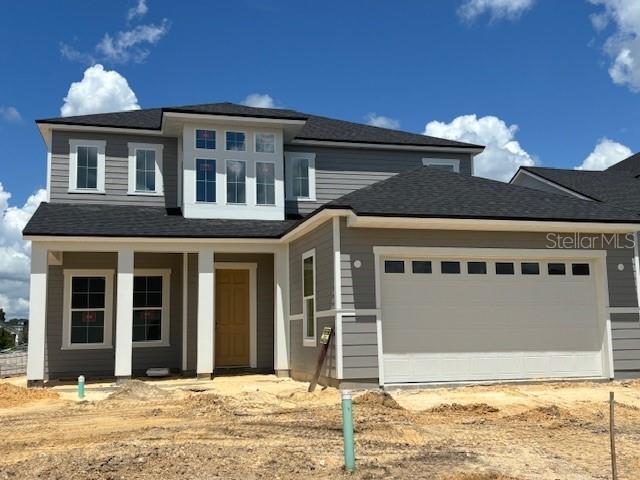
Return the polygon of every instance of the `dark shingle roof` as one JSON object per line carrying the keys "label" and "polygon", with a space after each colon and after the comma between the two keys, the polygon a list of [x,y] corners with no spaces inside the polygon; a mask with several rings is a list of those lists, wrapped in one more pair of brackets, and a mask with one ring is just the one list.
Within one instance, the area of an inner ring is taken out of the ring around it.
{"label": "dark shingle roof", "polygon": [[610,172],[627,173],[633,176],[637,176],[640,175],[640,152],[639,152],[611,166],[606,170]]}
{"label": "dark shingle roof", "polygon": [[602,171],[572,170],[543,167],[520,167],[527,171],[575,192],[601,202],[608,203],[640,213],[640,180],[624,171],[614,171],[610,170]]}
{"label": "dark shingle roof", "polygon": [[359,215],[373,215],[405,217],[492,219],[592,222],[617,222],[640,223],[640,217],[633,212],[611,205],[544,192],[477,177],[463,175],[429,167],[421,167],[398,175],[346,195],[328,204],[326,208],[349,208]]}
{"label": "dark shingle roof", "polygon": [[229,103],[208,104],[148,109],[122,112],[42,119],[35,122],[55,124],[155,130],[161,130],[163,112],[196,113],[219,115],[296,120],[307,121],[296,139],[327,141],[422,146],[451,147],[477,149],[481,146],[407,132],[382,128],[298,112],[294,110],[251,107]]}
{"label": "dark shingle roof", "polygon": [[296,224],[300,220],[269,221],[265,220],[188,219],[184,218],[178,211],[173,214],[163,207],[110,205],[88,205],[59,203],[51,204],[42,202],[23,231],[23,235],[66,236],[132,237],[199,238],[279,238],[285,232]]}

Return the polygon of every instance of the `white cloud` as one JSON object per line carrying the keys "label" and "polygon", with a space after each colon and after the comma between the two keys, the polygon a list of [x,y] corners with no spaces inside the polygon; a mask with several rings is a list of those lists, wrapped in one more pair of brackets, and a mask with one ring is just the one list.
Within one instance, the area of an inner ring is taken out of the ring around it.
{"label": "white cloud", "polygon": [[78,82],[73,82],[70,87],[61,110],[61,116],[67,116],[140,109],[135,94],[124,77],[114,70],[105,70],[102,65],[96,64],[86,69],[82,80]]}
{"label": "white cloud", "polygon": [[605,138],[600,139],[594,149],[579,166],[575,167],[576,170],[603,170],[616,163],[632,155],[632,151],[626,146],[605,137]]}
{"label": "white cloud", "polygon": [[400,121],[392,118],[377,114],[373,112],[366,115],[367,124],[373,126],[391,129],[399,129],[400,125]]}
{"label": "white cloud", "polygon": [[522,14],[533,6],[535,0],[466,0],[458,9],[458,15],[466,21],[471,22],[483,14],[489,14],[492,21],[501,20],[501,19],[514,20],[520,17]]}
{"label": "white cloud", "polygon": [[248,95],[241,103],[246,106],[261,108],[276,108],[276,102],[270,95],[266,94],[253,93]]}
{"label": "white cloud", "polygon": [[138,17],[143,17],[148,11],[148,7],[146,4],[146,0],[138,0],[137,4],[129,9],[127,16],[127,20],[130,21]]}
{"label": "white cloud", "polygon": [[0,106],[0,118],[7,122],[14,123],[18,123],[22,122],[22,117],[19,111],[15,107],[11,106]]}
{"label": "white cloud", "polygon": [[608,71],[611,78],[615,84],[626,86],[632,91],[640,93],[640,2],[636,0],[589,0],[593,5],[602,6],[604,10],[590,17],[595,30],[602,31],[610,26],[614,29],[604,43],[604,51],[612,60]]}
{"label": "white cloud", "polygon": [[5,190],[0,182],[0,308],[4,309],[8,317],[19,316],[26,316],[28,309],[28,290],[30,259],[30,244],[22,239],[22,230],[39,204],[46,199],[46,192],[43,188],[31,195],[22,207],[10,206],[9,201],[12,195]]}
{"label": "white cloud", "polygon": [[423,134],[487,146],[484,152],[476,156],[474,161],[475,175],[507,182],[520,166],[530,166],[535,164],[534,158],[524,150],[515,138],[518,129],[517,125],[508,125],[498,117],[492,116],[487,116],[479,118],[474,114],[470,115],[459,116],[449,123],[434,121],[428,123]]}
{"label": "white cloud", "polygon": [[126,63],[130,61],[137,63],[143,62],[151,52],[142,46],[146,44],[151,45],[156,44],[169,30],[170,24],[166,18],[158,25],[151,24],[137,26],[131,30],[118,32],[114,37],[107,33],[96,47],[96,50],[104,60],[115,63]]}

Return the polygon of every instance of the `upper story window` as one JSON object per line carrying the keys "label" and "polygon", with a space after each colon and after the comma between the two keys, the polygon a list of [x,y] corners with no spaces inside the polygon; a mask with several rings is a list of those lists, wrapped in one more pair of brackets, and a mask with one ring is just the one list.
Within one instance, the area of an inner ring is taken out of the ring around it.
{"label": "upper story window", "polygon": [[196,201],[212,203],[216,202],[216,160],[212,159],[196,159]]}
{"label": "upper story window", "polygon": [[195,132],[195,147],[198,149],[216,149],[216,130],[196,129]]}
{"label": "upper story window", "polygon": [[83,193],[104,193],[105,189],[105,152],[106,142],[97,140],[78,140],[72,139],[68,141],[70,145],[69,170],[69,191]]}
{"label": "upper story window", "polygon": [[156,144],[129,143],[129,170],[128,193],[131,195],[162,195],[163,191],[162,162],[163,145]]}
{"label": "upper story window", "polygon": [[286,164],[286,191],[288,199],[303,200],[315,200],[315,153],[309,153],[285,152]]}
{"label": "upper story window", "polygon": [[263,133],[257,132],[255,135],[255,151],[259,153],[275,153],[275,134],[271,133]]}
{"label": "upper story window", "polygon": [[246,135],[244,132],[232,131],[226,131],[226,150],[231,151],[246,151]]}
{"label": "upper story window", "polygon": [[275,205],[275,163],[271,162],[256,162],[256,201],[257,205]]}
{"label": "upper story window", "polygon": [[423,165],[453,172],[459,173],[460,169],[460,161],[457,159],[445,159],[427,158],[423,158],[422,161]]}
{"label": "upper story window", "polygon": [[227,160],[226,165],[226,176],[227,198],[227,203],[232,204],[246,204],[246,162],[239,160]]}

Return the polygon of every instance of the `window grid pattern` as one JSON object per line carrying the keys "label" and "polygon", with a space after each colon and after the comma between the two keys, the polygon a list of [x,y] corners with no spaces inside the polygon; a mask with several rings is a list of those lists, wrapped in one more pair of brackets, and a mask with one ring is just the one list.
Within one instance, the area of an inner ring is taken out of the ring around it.
{"label": "window grid pattern", "polygon": [[196,137],[196,148],[201,149],[216,149],[216,131],[212,130],[196,129],[195,135]]}
{"label": "window grid pattern", "polygon": [[212,203],[216,202],[216,161],[212,159],[196,159],[196,202],[207,202]]}
{"label": "window grid pattern", "polygon": [[230,160],[227,163],[226,181],[227,189],[227,203],[234,204],[242,204],[246,203],[246,165],[244,161]]}
{"label": "window grid pattern", "polygon": [[275,163],[260,162],[256,162],[256,203],[259,205],[275,205]]}
{"label": "window grid pattern", "polygon": [[163,280],[162,276],[134,276],[134,283],[133,314],[133,334],[132,339],[134,342],[157,341],[161,340],[162,313],[163,299]]}
{"label": "window grid pattern", "polygon": [[105,292],[106,279],[103,277],[84,277],[79,276],[71,278],[71,319],[70,344],[99,344],[104,343]]}
{"label": "window grid pattern", "polygon": [[77,146],[77,163],[76,167],[77,171],[76,180],[76,187],[83,189],[97,189],[98,155],[98,147]]}
{"label": "window grid pattern", "polygon": [[304,158],[298,158],[293,161],[292,188],[292,192],[295,197],[304,198],[309,198],[309,160]]}
{"label": "window grid pattern", "polygon": [[143,192],[156,192],[156,167],[155,150],[136,150],[136,191]]}
{"label": "window grid pattern", "polygon": [[255,148],[257,153],[275,153],[275,135],[268,133],[256,133],[255,138],[256,143]]}
{"label": "window grid pattern", "polygon": [[231,151],[246,151],[246,136],[244,132],[226,132],[226,150]]}
{"label": "window grid pattern", "polygon": [[315,338],[315,293],[314,284],[315,280],[314,275],[314,257],[310,256],[303,260],[303,297],[305,309],[305,338]]}

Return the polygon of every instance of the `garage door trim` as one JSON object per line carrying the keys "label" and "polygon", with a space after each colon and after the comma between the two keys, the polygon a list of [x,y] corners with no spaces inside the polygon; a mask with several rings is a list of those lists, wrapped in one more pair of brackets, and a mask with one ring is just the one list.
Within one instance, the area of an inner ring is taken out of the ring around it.
{"label": "garage door trim", "polygon": [[374,246],[375,297],[377,314],[377,335],[379,382],[380,386],[385,386],[382,325],[382,308],[381,281],[382,263],[384,259],[405,259],[409,257],[417,259],[441,259],[445,258],[466,259],[476,259],[481,258],[491,260],[501,259],[518,260],[526,259],[570,261],[575,260],[588,260],[593,262],[594,267],[593,272],[597,293],[598,323],[599,327],[604,329],[602,350],[603,366],[603,374],[613,379],[613,354],[610,323],[607,313],[609,295],[606,268],[606,250],[538,249],[496,248],[422,247],[389,246]]}

